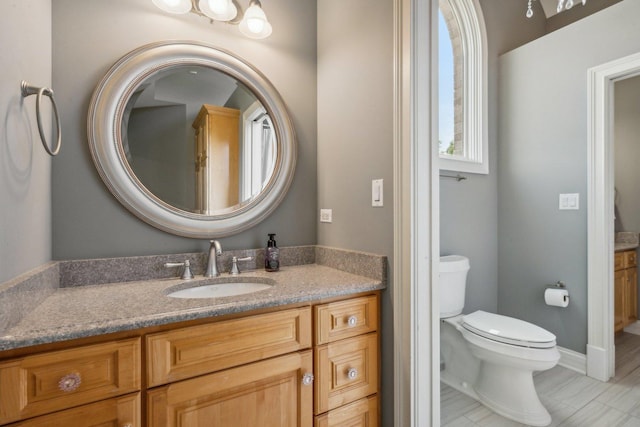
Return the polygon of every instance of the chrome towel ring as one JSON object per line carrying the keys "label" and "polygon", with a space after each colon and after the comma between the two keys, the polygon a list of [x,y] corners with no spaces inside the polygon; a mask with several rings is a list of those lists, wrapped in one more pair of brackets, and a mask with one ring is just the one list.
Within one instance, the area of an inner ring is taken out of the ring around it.
{"label": "chrome towel ring", "polygon": [[[61,128],[59,116],[52,89],[44,87],[40,88],[32,85],[23,80],[21,83],[21,89],[22,97],[27,97],[31,95],[37,95],[36,102],[36,112],[38,128],[42,144],[49,155],[56,156],[59,152],[61,145]],[[57,132],[57,141],[53,150],[50,149],[45,136],[43,129],[40,110],[40,103],[43,95],[48,96],[50,99],[52,104],[56,122]]]}

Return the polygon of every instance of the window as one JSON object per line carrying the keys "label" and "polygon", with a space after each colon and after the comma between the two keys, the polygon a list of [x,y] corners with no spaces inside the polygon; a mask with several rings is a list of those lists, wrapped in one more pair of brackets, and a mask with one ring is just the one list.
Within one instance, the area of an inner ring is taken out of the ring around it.
{"label": "window", "polygon": [[482,12],[478,0],[439,0],[440,11],[438,24],[439,40],[439,145],[440,169],[463,172],[488,174],[487,85],[487,71],[486,34]]}

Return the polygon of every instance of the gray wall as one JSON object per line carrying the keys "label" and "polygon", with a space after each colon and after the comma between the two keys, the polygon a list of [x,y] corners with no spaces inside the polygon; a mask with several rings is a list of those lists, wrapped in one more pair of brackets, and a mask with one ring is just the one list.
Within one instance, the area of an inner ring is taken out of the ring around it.
{"label": "gray wall", "polygon": [[[318,5],[318,208],[333,208],[333,222],[318,224],[318,244],[388,255],[392,263],[393,239],[393,121],[393,0],[370,1],[366,0],[319,0]],[[392,292],[389,288],[382,296],[382,426],[393,426],[393,332],[390,296]],[[384,207],[371,207],[371,179],[384,178]],[[319,210],[312,217],[318,222]],[[361,17],[364,10],[367,18]]]}
{"label": "gray wall", "polygon": [[637,188],[640,180],[640,75],[626,80],[615,82],[614,132],[615,138],[615,186],[617,191],[616,202],[616,224],[620,224],[621,228],[615,231],[640,232],[640,193]]}
{"label": "gray wall", "polygon": [[[0,2],[0,16],[2,20],[0,27],[0,116],[2,120],[0,142],[0,283],[51,260],[51,159],[41,146],[35,112],[35,95],[23,100],[20,91],[20,80],[25,80],[35,85],[51,87],[51,0],[5,0]],[[49,138],[53,139],[50,103],[46,97],[42,102],[43,124]]]}
{"label": "gray wall", "polygon": [[53,5],[53,80],[63,120],[66,147],[53,165],[53,259],[70,259],[169,253],[206,249],[207,241],[182,238],[159,231],[137,219],[116,201],[99,178],[89,154],[86,133],[86,119],[91,95],[99,80],[116,60],[138,46],[165,39],[197,40],[229,50],[250,62],[264,73],[282,95],[292,116],[299,143],[298,163],[293,183],[286,198],[277,210],[262,223],[248,231],[221,240],[224,249],[261,247],[265,245],[267,232],[278,233],[278,245],[315,244],[316,237],[316,0],[272,0],[264,4],[265,11],[274,29],[270,38],[260,41],[251,40],[241,35],[236,26],[218,23],[210,24],[208,20],[192,14],[178,16],[164,13],[147,0],[55,0]]}
{"label": "gray wall", "polygon": [[127,127],[130,157],[128,163],[138,179],[151,193],[171,205],[195,213],[195,160],[193,142],[195,133],[191,125],[193,120],[187,119],[186,105],[179,105],[139,108],[134,108],[131,112]]}
{"label": "gray wall", "polygon": [[[640,51],[639,2],[635,0],[621,2],[502,56],[500,69],[499,134],[498,182],[499,268],[498,312],[516,316],[537,324],[556,334],[559,345],[582,353],[586,353],[587,327],[587,215],[586,208],[587,168],[587,69],[600,64]],[[544,285],[558,280],[565,281],[571,295],[571,304],[565,309],[545,306],[543,298]],[[580,211],[558,211],[558,197],[559,193],[580,193]]]}
{"label": "gray wall", "polygon": [[[480,0],[485,20],[488,47],[489,167],[489,175],[466,174],[467,180],[459,182],[452,179],[440,179],[440,189],[441,255],[459,254],[466,256],[470,259],[471,268],[468,275],[466,298],[464,312],[468,313],[480,309],[492,312],[497,312],[498,276],[498,201],[497,178],[499,171],[497,160],[497,130],[499,119],[497,108],[498,86],[498,56],[503,53],[544,34],[544,15],[539,2],[534,2],[534,17],[530,19],[525,18],[526,4],[509,0]],[[452,175],[451,171],[444,174]]]}

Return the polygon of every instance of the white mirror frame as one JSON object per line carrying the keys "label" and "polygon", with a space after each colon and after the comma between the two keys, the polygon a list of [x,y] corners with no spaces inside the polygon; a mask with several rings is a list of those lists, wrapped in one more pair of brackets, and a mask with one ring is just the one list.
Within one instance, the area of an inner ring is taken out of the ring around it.
{"label": "white mirror frame", "polygon": [[[144,221],[160,229],[176,235],[197,238],[214,238],[227,236],[248,229],[265,219],[279,204],[285,196],[293,178],[297,154],[297,146],[294,128],[285,104],[277,91],[264,75],[247,62],[228,52],[208,45],[189,41],[166,41],[146,45],[132,51],[116,62],[98,84],[91,99],[88,117],[88,137],[92,158],[102,179],[113,194],[127,209]],[[192,65],[205,66],[225,73],[243,83],[262,102],[272,119],[277,139],[277,157],[273,175],[263,191],[254,198],[215,215],[202,215],[178,209],[164,202],[148,191],[135,175],[126,159],[122,144],[121,125],[125,107],[132,93],[147,77],[172,67]]]}

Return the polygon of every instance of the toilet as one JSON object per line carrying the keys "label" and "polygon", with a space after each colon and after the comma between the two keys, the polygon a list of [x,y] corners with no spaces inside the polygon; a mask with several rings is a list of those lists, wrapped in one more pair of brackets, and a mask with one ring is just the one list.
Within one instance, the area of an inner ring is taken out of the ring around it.
{"label": "toilet", "polygon": [[469,314],[463,315],[467,273],[470,267],[468,258],[457,255],[440,257],[441,378],[442,382],[474,398],[498,414],[518,422],[534,426],[548,426],[552,419],[538,397],[533,380],[533,372],[548,370],[556,365],[560,357],[556,344],[555,335],[540,327],[525,321],[479,310]]}

